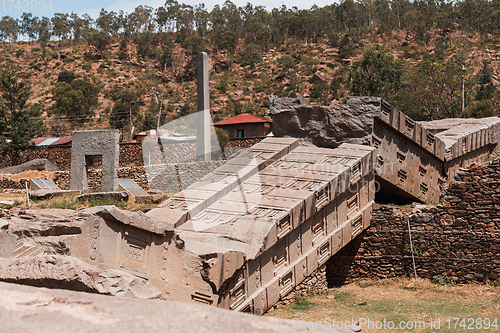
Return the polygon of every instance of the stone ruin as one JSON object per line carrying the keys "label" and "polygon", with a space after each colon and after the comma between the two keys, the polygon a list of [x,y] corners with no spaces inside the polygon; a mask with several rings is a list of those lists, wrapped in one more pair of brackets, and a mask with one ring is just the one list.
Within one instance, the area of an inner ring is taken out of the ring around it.
{"label": "stone ruin", "polygon": [[[231,160],[184,191],[172,197],[145,215],[123,211],[112,206],[96,207],[77,212],[51,212],[56,215],[51,217],[28,211],[4,221],[1,231],[1,255],[7,262],[1,278],[8,281],[27,281],[38,286],[55,278],[42,274],[37,277],[26,276],[30,260],[24,257],[42,254],[49,255],[70,255],[93,267],[98,276],[109,276],[109,270],[120,271],[123,293],[130,289],[130,273],[147,281],[148,295],[156,295],[155,290],[168,300],[193,301],[234,310],[263,313],[368,226],[375,193],[373,169],[376,149],[366,146],[344,144],[335,149],[329,149],[299,145],[299,140],[291,138],[268,138]],[[66,284],[85,285],[86,290],[103,290],[110,294],[108,289],[82,282],[77,276],[62,277]],[[39,260],[32,259],[34,267],[40,267]]]}
{"label": "stone ruin", "polygon": [[272,104],[269,113],[273,119],[273,127],[276,135],[306,138],[317,146],[333,148],[345,142],[369,145],[377,149],[376,168],[377,180],[381,187],[381,191],[395,196],[403,196],[411,200],[426,203],[437,203],[443,191],[454,178],[459,169],[474,163],[484,161],[493,154],[498,154],[500,138],[500,118],[496,117],[477,119],[448,119],[424,122],[415,121],[380,98],[368,97],[349,97],[346,104],[338,104],[330,106],[312,106],[300,98],[271,99]]}
{"label": "stone ruin", "polygon": [[[113,206],[96,207],[79,211],[21,211],[8,218],[0,219],[0,280],[97,292],[110,294],[195,302],[236,310],[262,314],[370,225],[372,207],[379,184],[386,191],[423,202],[437,202],[443,189],[454,177],[459,168],[484,159],[497,150],[500,119],[495,117],[483,119],[456,119],[417,123],[379,98],[349,98],[347,104],[328,107],[311,106],[298,99],[273,99],[270,113],[275,124],[275,134],[282,137],[268,138],[240,154],[146,214],[123,211]],[[88,156],[98,155],[115,156],[100,149],[100,142],[114,140],[106,136],[106,140],[87,140],[89,148],[74,148],[81,163]],[[57,263],[69,268],[66,275]],[[82,182],[80,171],[77,182]]]}
{"label": "stone ruin", "polygon": [[[325,149],[314,147],[299,147],[297,139],[268,138],[253,147],[244,154],[230,161],[184,191],[167,200],[158,208],[151,210],[147,215],[173,227],[175,231],[174,242],[156,251],[163,251],[165,260],[161,267],[159,286],[166,284],[163,288],[175,299],[192,300],[221,306],[233,310],[263,313],[368,226],[375,193],[373,173],[374,148],[345,144],[336,149]],[[175,262],[198,262],[197,268],[201,272],[190,272],[186,269],[181,272],[172,269]]]}
{"label": "stone ruin", "polygon": [[93,131],[75,131],[72,135],[71,162],[71,167],[70,190],[82,191],[88,190],[87,175],[89,165],[98,157],[102,158],[102,191],[115,191],[118,187],[118,181],[117,172],[119,164],[119,130],[95,130]]}

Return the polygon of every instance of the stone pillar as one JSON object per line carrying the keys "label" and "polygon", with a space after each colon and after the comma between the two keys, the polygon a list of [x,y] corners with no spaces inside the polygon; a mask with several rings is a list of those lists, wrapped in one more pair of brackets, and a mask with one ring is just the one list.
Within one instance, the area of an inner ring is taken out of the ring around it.
{"label": "stone pillar", "polygon": [[87,166],[93,156],[102,156],[102,191],[115,191],[118,187],[117,171],[119,164],[119,138],[120,134],[119,130],[95,130],[93,131],[77,131],[73,132],[72,137],[71,164],[70,185],[70,189],[81,191],[88,189],[87,178]]}
{"label": "stone pillar", "polygon": [[207,53],[203,52],[198,54],[197,77],[197,154],[197,158],[206,161],[211,159],[210,125],[211,121],[209,99],[209,65]]}

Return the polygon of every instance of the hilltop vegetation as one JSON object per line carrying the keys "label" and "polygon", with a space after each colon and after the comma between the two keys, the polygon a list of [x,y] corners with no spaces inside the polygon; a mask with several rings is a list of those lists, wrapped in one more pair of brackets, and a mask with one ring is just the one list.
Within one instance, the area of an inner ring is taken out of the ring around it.
{"label": "hilltop vegetation", "polygon": [[[29,91],[21,113],[31,121],[32,134],[65,135],[76,129],[120,128],[127,132],[155,128],[158,118],[162,123],[196,111],[196,60],[198,52],[207,51],[211,62],[211,106],[214,121],[243,112],[264,116],[269,105],[268,96],[305,96],[315,104],[329,104],[345,98],[348,94],[381,96],[416,119],[436,119],[450,117],[496,115],[499,106],[500,2],[467,0],[458,2],[430,1],[343,1],[338,4],[307,10],[283,7],[270,10],[248,4],[239,8],[229,1],[209,12],[201,5],[195,7],[168,0],[162,8],[139,6],[131,13],[101,11],[98,18],[58,13],[51,18],[39,18],[25,13],[19,21],[5,15],[0,21],[0,62],[2,69],[15,72]],[[15,120],[5,86],[0,87],[0,140],[9,139],[16,131],[26,133],[24,126],[3,126]],[[465,107],[462,112],[462,83]],[[22,136],[14,146],[22,146]],[[9,96],[22,93],[14,89]]]}

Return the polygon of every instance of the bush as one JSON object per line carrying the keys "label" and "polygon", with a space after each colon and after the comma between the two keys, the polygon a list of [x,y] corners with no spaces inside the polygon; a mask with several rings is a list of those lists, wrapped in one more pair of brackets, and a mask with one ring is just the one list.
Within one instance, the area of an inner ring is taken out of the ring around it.
{"label": "bush", "polygon": [[62,82],[71,83],[76,77],[75,73],[72,71],[64,70],[60,72],[58,76],[57,82]]}
{"label": "bush", "polygon": [[292,57],[289,55],[285,55],[281,57],[278,62],[282,67],[282,71],[285,72],[294,67],[295,65],[293,57]]}
{"label": "bush", "polygon": [[495,111],[492,102],[489,100],[481,100],[477,101],[473,101],[470,105],[467,106],[462,114],[463,119],[464,118],[479,118],[490,117],[495,116]]}
{"label": "bush", "polygon": [[251,65],[249,66],[253,69],[257,63],[258,63],[262,60],[262,56],[260,48],[256,45],[252,43],[247,45],[241,54],[242,66]]}
{"label": "bush", "polygon": [[229,142],[229,135],[227,131],[223,129],[216,127],[215,128],[214,126],[218,141],[222,151],[226,148]]}
{"label": "bush", "polygon": [[449,277],[448,277],[446,273],[442,274],[444,275],[439,275],[434,277],[432,281],[436,284],[446,286],[455,286],[457,285],[456,281]]}

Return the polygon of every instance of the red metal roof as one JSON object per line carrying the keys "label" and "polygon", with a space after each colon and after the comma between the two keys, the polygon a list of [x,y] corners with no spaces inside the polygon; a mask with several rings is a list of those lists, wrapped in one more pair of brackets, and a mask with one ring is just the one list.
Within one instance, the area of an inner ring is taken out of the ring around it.
{"label": "red metal roof", "polygon": [[214,123],[215,126],[226,125],[236,124],[251,123],[271,123],[271,121],[267,120],[261,118],[247,113],[244,113],[239,115]]}

